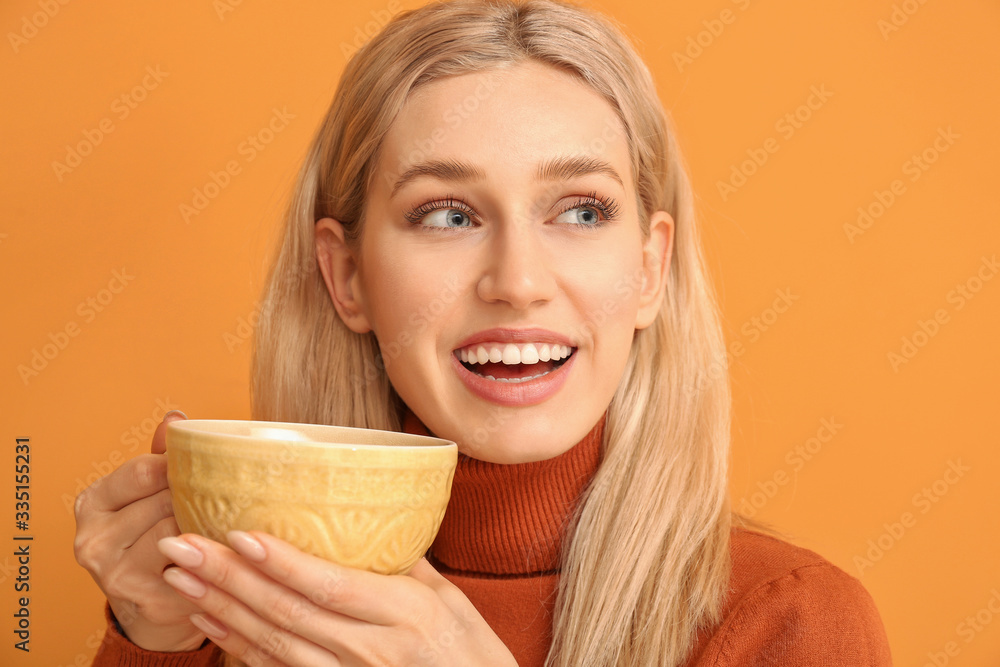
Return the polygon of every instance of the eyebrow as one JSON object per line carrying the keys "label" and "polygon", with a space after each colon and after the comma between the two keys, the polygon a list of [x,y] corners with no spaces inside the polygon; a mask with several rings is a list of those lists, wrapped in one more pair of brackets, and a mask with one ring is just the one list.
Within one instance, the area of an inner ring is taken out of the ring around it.
{"label": "eyebrow", "polygon": [[[601,174],[611,178],[624,188],[624,183],[620,175],[607,161],[591,156],[559,156],[541,163],[536,172],[536,177],[544,181],[568,180],[574,177],[591,174]],[[485,179],[486,175],[482,170],[474,165],[457,160],[430,160],[416,164],[408,168],[393,185],[390,198],[394,196],[406,184],[422,176],[428,176],[447,181],[473,181]]]}

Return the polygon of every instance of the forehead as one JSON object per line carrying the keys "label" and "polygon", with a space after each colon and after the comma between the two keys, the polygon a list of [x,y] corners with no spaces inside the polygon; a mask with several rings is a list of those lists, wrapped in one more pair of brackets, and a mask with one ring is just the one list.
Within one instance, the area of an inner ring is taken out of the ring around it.
{"label": "forehead", "polygon": [[403,173],[409,166],[431,159],[454,159],[479,165],[489,177],[498,179],[521,178],[539,164],[558,156],[592,156],[611,163],[629,186],[630,166],[627,141],[617,113],[602,96],[571,74],[537,62],[528,61],[516,65],[443,78],[424,85],[412,92],[385,137],[381,159],[383,169],[395,174]]}

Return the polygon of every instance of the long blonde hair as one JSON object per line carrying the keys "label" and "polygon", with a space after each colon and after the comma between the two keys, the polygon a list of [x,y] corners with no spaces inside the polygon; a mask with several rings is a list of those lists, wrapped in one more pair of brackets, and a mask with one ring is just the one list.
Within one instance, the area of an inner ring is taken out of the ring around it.
{"label": "long blonde hair", "polygon": [[730,572],[728,474],[730,399],[724,343],[713,288],[707,276],[686,166],[649,72],[620,27],[601,14],[556,0],[493,0],[489,2],[437,2],[397,15],[351,58],[346,67],[331,106],[311,144],[293,190],[279,247],[264,290],[253,353],[252,402],[253,418],[400,430],[402,402],[389,382],[374,333],[355,334],[338,317],[315,261],[314,222],[327,215],[341,221],[352,249],[360,247],[367,193],[374,179],[383,137],[412,90],[435,79],[533,60],[569,72],[603,96],[617,112],[627,135],[644,239],[648,237],[650,214],[661,209],[672,214],[676,227],[665,297],[653,325],[635,333],[625,372],[608,408],[602,463],[578,507],[565,542],[548,666],[682,665],[700,628],[718,624]]}

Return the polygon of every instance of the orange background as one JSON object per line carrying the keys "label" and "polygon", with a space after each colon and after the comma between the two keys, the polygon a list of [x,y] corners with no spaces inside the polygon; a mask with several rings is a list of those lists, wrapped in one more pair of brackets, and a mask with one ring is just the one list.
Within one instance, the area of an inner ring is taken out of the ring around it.
{"label": "orange background", "polygon": [[[881,609],[897,665],[923,665],[954,641],[947,665],[1000,665],[1000,603],[997,463],[1000,282],[983,262],[1000,252],[996,157],[999,153],[1000,5],[982,0],[959,3],[876,0],[808,4],[797,0],[648,2],[594,2],[633,33],[675,120],[691,167],[711,270],[721,293],[734,393],[732,497],[863,581]],[[248,418],[249,329],[278,217],[307,142],[330,101],[351,44],[385,21],[392,9],[421,4],[365,0],[290,8],[282,2],[91,3],[5,2],[0,10],[2,76],[0,269],[3,291],[0,528],[0,663],[52,666],[88,662],[103,631],[102,594],[73,557],[72,499],[83,483],[145,449],[163,407],[184,409],[190,417]],[[28,436],[32,445],[30,655],[13,650],[14,438]],[[187,222],[180,211],[232,160],[239,171]],[[99,128],[112,128],[70,172],[58,173],[52,165]],[[244,142],[270,124],[276,109],[294,115],[253,154]],[[889,206],[850,239],[860,206],[878,213],[878,193]],[[51,356],[35,376],[20,374],[43,349]],[[719,187],[736,169],[746,180],[723,198]],[[915,345],[905,363],[892,363],[890,353],[902,355],[905,337]],[[935,162],[916,172],[911,157],[925,153]],[[799,113],[798,128],[781,119]]]}

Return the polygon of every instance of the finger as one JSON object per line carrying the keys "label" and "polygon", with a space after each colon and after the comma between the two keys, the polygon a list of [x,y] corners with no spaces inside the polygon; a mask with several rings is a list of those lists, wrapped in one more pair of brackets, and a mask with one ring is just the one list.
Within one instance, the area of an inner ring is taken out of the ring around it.
{"label": "finger", "polygon": [[165,414],[163,419],[154,432],[151,444],[151,452],[155,454],[163,454],[166,450],[166,426],[169,422],[187,418],[186,414],[178,410],[174,410]]}
{"label": "finger", "polygon": [[[148,531],[120,558],[115,559],[115,571],[109,574],[107,593],[110,597],[125,599],[134,602],[137,610],[150,621],[165,624],[174,624],[200,610],[165,582],[162,577],[163,570],[172,562],[156,549],[157,541],[165,537],[178,534],[179,530],[173,517],[169,517],[160,521]],[[127,620],[119,618],[124,627]]]}
{"label": "finger", "polygon": [[239,659],[240,663],[253,667],[284,667],[284,663],[279,662],[275,658],[267,656],[263,651],[257,651],[253,645],[244,637],[238,633],[229,629],[219,621],[200,611],[190,616],[190,621],[225,652]]}
{"label": "finger", "polygon": [[139,562],[146,564],[145,569],[158,575],[167,567],[173,564],[172,560],[161,552],[158,546],[159,541],[167,537],[175,537],[181,534],[175,518],[171,516],[159,521],[136,541],[129,550],[129,557],[135,559]]}
{"label": "finger", "polygon": [[145,574],[144,581],[148,581],[147,598],[161,600],[164,595],[170,600],[170,613],[175,617],[196,612],[200,609],[165,582],[162,576],[164,570],[174,563],[157,548],[158,541],[166,537],[174,537],[180,534],[175,518],[171,516],[160,521],[142,536],[129,551],[129,557],[142,564]]}
{"label": "finger", "polygon": [[[459,602],[463,600],[468,601],[464,593],[454,584],[432,566],[425,557],[421,557],[407,575],[435,592],[440,597],[447,602]],[[457,609],[454,605],[450,605],[453,609]]]}
{"label": "finger", "polygon": [[[74,552],[78,562],[91,573],[101,588],[107,593],[108,587],[120,583],[120,577],[114,577],[115,581],[107,580],[108,573],[114,570],[127,571],[158,575],[167,562],[155,548],[156,540],[179,531],[173,516],[162,518],[150,525],[138,526],[123,525],[117,513],[104,513],[85,521],[81,521],[74,544]],[[149,565],[161,561],[158,570],[151,570]]]}
{"label": "finger", "polygon": [[409,577],[384,575],[339,565],[303,552],[286,542],[266,533],[255,531],[248,533],[233,530],[227,536],[234,549],[271,578],[301,593],[319,606],[346,616],[377,625],[393,625],[401,619],[401,611],[420,601],[400,599],[407,582],[414,583]]}
{"label": "finger", "polygon": [[[200,580],[240,600],[250,610],[273,625],[292,632],[330,650],[342,651],[348,650],[339,638],[357,638],[369,624],[319,606],[298,591],[292,589],[263,573],[234,551],[220,544],[197,535],[185,534],[178,539],[165,540],[158,545],[162,552],[180,566],[196,575]],[[216,615],[221,621],[227,619]]]}
{"label": "finger", "polygon": [[176,626],[185,622],[191,614],[201,611],[193,602],[181,595],[171,586],[164,581],[161,571],[152,572],[148,571],[140,572],[133,569],[114,574],[114,583],[108,586],[109,600],[114,599],[117,603],[117,607],[125,607],[125,614],[119,614],[116,608],[116,616],[123,628],[128,629],[129,625],[141,617],[146,624],[162,627],[169,626]]}
{"label": "finger", "polygon": [[[171,495],[169,489],[164,489],[152,495],[129,504],[107,519],[108,524],[113,524],[118,533],[115,538],[115,547],[122,549],[130,548],[144,535],[164,519],[173,516]],[[168,536],[164,533],[161,537]]]}
{"label": "finger", "polygon": [[116,511],[142,498],[148,497],[168,488],[166,455],[161,454],[142,454],[127,461],[114,471],[98,480],[82,493],[77,503],[77,515],[85,506],[103,512]]}
{"label": "finger", "polygon": [[431,588],[436,589],[443,584],[450,584],[450,582],[433,567],[425,557],[421,557],[407,575]]}
{"label": "finger", "polygon": [[[186,598],[206,612],[211,620],[221,623],[226,631],[224,636],[211,638],[224,650],[250,665],[262,665],[289,664],[311,666],[340,664],[330,652],[306,639],[261,617],[241,601],[223,590],[205,581],[183,568],[175,567],[164,571],[164,580],[176,589],[181,596]],[[210,631],[218,635],[218,627],[212,628],[208,622],[198,626],[199,621],[207,620],[196,616],[190,620],[211,637]]]}

